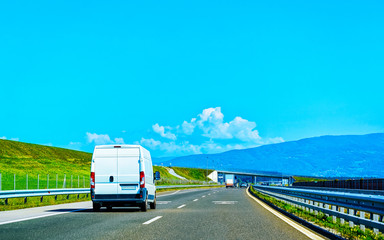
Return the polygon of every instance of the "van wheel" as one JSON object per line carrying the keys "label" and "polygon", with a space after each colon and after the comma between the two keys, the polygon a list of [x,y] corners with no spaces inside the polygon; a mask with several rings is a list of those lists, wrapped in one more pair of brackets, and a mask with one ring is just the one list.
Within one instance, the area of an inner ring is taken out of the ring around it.
{"label": "van wheel", "polygon": [[152,203],[150,203],[150,209],[156,209],[156,197]]}
{"label": "van wheel", "polygon": [[100,211],[101,205],[97,203],[93,203],[93,211],[96,212]]}
{"label": "van wheel", "polygon": [[141,207],[141,211],[146,212],[147,210],[147,204],[148,206],[147,198],[144,203],[142,203]]}

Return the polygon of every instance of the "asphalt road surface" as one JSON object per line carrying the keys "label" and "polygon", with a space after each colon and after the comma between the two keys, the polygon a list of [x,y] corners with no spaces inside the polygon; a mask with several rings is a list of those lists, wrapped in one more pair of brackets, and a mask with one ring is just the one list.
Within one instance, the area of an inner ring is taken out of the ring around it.
{"label": "asphalt road surface", "polygon": [[0,213],[0,239],[114,239],[255,239],[282,239],[289,240],[308,239],[308,237],[285,222],[267,210],[248,196],[245,189],[211,188],[213,189],[194,189],[163,193],[158,199],[157,209],[142,212],[134,208],[113,208],[110,212],[104,208],[99,212],[92,211],[90,202],[67,204],[30,209],[18,210]]}

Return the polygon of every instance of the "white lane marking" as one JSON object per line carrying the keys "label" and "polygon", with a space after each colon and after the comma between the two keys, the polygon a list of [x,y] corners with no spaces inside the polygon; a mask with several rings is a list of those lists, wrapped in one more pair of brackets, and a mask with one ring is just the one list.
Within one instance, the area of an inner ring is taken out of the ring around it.
{"label": "white lane marking", "polygon": [[205,196],[205,195],[201,197],[203,198],[207,197]]}
{"label": "white lane marking", "polygon": [[212,195],[210,193],[207,195]]}
{"label": "white lane marking", "polygon": [[307,236],[311,239],[318,240],[323,240],[327,239],[313,233],[307,229],[303,227],[297,223],[278,212],[250,194],[247,189],[246,191],[249,197],[251,197],[251,198],[262,206],[273,214],[293,227]]}
{"label": "white lane marking", "polygon": [[200,199],[195,199],[193,200],[194,202],[199,200]]}
{"label": "white lane marking", "polygon": [[215,204],[229,205],[237,203],[239,201],[211,201]]}
{"label": "white lane marking", "polygon": [[161,218],[162,218],[162,216],[158,216],[154,218],[143,223],[145,225],[147,225]]}
{"label": "white lane marking", "polygon": [[2,225],[6,224],[19,222],[24,221],[36,219],[41,218],[57,215],[64,214],[72,212],[82,211],[83,210],[88,210],[86,209],[76,209],[78,210],[73,210],[66,212],[62,212],[47,214],[39,216],[37,216],[26,218],[14,220],[4,222],[0,222],[0,225]]}
{"label": "white lane marking", "polygon": [[176,208],[180,209],[186,206],[184,203],[183,205],[182,205]]}
{"label": "white lane marking", "polygon": [[159,205],[165,204],[167,204],[173,201],[157,201],[156,204],[161,204]]}
{"label": "white lane marking", "polygon": [[162,195],[156,196],[157,198],[161,197],[168,196],[176,194],[182,190],[179,190],[170,194]]}

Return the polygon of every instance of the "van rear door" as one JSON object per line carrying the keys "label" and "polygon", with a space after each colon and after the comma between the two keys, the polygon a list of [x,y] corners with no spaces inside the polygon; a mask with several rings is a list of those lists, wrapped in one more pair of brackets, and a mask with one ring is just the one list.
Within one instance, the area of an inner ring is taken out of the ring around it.
{"label": "van rear door", "polygon": [[122,147],[118,149],[118,168],[117,172],[118,176],[118,183],[117,190],[118,194],[135,194],[139,193],[140,189],[139,183],[140,173],[140,151],[139,147],[126,147],[122,146]]}
{"label": "van rear door", "polygon": [[96,148],[94,153],[95,175],[95,195],[102,194],[117,194],[117,190],[118,186],[117,181],[118,181],[117,166],[117,156],[118,150],[112,146],[111,148],[110,146],[102,148]]}

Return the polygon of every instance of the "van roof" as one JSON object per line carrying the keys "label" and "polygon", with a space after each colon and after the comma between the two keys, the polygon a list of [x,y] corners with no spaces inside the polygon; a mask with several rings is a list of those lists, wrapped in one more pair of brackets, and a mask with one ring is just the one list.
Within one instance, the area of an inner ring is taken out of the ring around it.
{"label": "van roof", "polygon": [[96,145],[95,148],[104,148],[102,149],[111,148],[119,147],[130,148],[144,148],[140,145],[136,145],[122,144],[112,144],[108,145]]}

